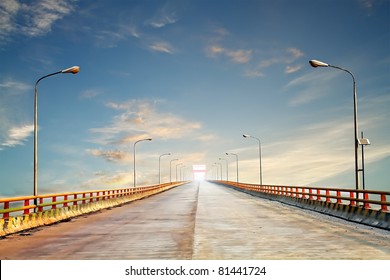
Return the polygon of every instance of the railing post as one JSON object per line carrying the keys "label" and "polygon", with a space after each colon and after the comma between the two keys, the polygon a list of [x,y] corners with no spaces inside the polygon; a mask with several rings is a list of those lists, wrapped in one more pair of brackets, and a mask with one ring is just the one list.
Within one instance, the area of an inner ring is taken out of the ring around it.
{"label": "railing post", "polygon": [[56,203],[55,205],[56,200],[56,196],[54,196],[52,197],[52,201],[53,205],[52,203],[52,209],[56,209]]}
{"label": "railing post", "polygon": [[368,201],[369,199],[369,194],[365,192],[363,195],[365,201],[364,202],[364,207],[365,209],[369,209],[370,207],[370,205]]}
{"label": "railing post", "polygon": [[355,192],[350,191],[350,206],[355,206],[356,205],[355,200],[354,194]]}
{"label": "railing post", "polygon": [[63,207],[68,207],[68,201],[67,203],[68,197],[68,195],[64,195],[64,202]]}
{"label": "railing post", "polygon": [[320,189],[317,189],[316,193],[317,191],[317,201],[321,201],[321,195],[320,197],[321,191]]}
{"label": "railing post", "polygon": [[93,201],[93,192],[90,192],[90,203],[94,202]]}
{"label": "railing post", "polygon": [[73,194],[75,195],[73,197],[75,201],[73,203],[74,206],[76,206],[78,202],[77,199],[77,194]]}
{"label": "railing post", "polygon": [[386,196],[385,194],[381,194],[381,211],[388,211],[387,205],[385,205],[386,200]]}
{"label": "railing post", "polygon": [[39,200],[38,212],[43,212],[43,207],[39,205],[43,204],[43,199],[44,201],[43,197],[40,197]]}
{"label": "railing post", "polygon": [[[5,202],[4,203],[4,210],[10,209],[9,208],[9,201]],[[8,219],[9,217],[9,212],[5,212],[4,214],[3,212],[3,219]]]}
{"label": "railing post", "polygon": [[310,187],[309,192],[309,200],[313,200],[312,190]]}
{"label": "railing post", "polygon": [[306,199],[305,190],[304,186],[302,189],[302,198],[305,199]]}
{"label": "railing post", "polygon": [[326,202],[331,202],[329,195],[330,195],[330,192],[327,188],[326,191]]}
{"label": "railing post", "polygon": [[339,197],[337,199],[337,203],[340,204],[342,203],[342,201],[340,197],[341,197],[341,193],[338,189],[336,192],[336,196]]}
{"label": "railing post", "polygon": [[[24,202],[24,206],[29,206],[29,199],[25,199]],[[23,211],[24,215],[28,215],[29,213],[29,209],[24,209],[24,213]]]}

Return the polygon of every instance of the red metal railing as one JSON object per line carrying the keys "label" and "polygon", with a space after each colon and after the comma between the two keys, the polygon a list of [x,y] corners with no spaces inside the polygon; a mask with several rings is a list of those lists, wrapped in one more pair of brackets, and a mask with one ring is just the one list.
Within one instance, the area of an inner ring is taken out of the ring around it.
{"label": "red metal railing", "polygon": [[213,181],[215,182],[232,186],[238,188],[258,192],[273,194],[275,195],[306,199],[316,201],[322,201],[349,205],[362,207],[365,209],[373,209],[380,210],[384,212],[389,212],[390,201],[390,192],[383,191],[367,190],[344,189],[332,188],[311,187],[295,186],[289,186],[261,185],[241,183],[226,181]]}
{"label": "red metal railing", "polygon": [[[7,198],[0,198],[0,213],[3,219],[8,219],[12,213],[19,215],[20,214],[27,215],[33,212],[42,212],[49,209],[57,209],[57,207],[65,207],[96,202],[102,200],[108,200],[121,197],[130,196],[163,188],[172,185],[169,183],[165,184],[142,187],[117,189],[76,192],[50,194],[35,196],[30,196]],[[34,204],[35,198],[38,202],[38,206]]]}

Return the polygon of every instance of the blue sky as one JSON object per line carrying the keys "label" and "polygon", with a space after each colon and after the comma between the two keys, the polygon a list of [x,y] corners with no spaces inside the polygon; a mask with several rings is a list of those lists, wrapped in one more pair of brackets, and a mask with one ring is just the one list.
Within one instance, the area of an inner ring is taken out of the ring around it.
{"label": "blue sky", "polygon": [[207,165],[208,177],[215,178],[216,162],[222,164],[224,180],[226,175],[225,159],[229,160],[229,180],[235,180],[235,157],[224,155],[229,152],[238,154],[240,182],[258,183],[258,144],[256,140],[242,137],[245,132],[262,140],[263,184],[323,186],[354,188],[354,144],[352,78],[347,73],[331,68],[313,68],[307,63],[312,58],[353,71],[357,82],[359,128],[372,143],[365,149],[366,189],[390,190],[390,167],[389,20],[390,2],[385,0],[307,1],[218,0],[200,1],[183,0],[173,1],[106,1],[46,0],[36,1],[2,0],[0,4],[0,189],[0,196],[29,195],[33,193],[33,106],[34,84],[42,76],[76,65],[81,67],[79,74],[60,74],[42,80],[39,85],[39,193],[125,187],[133,185],[133,143],[148,136],[154,140],[137,143],[137,185],[158,184],[158,159],[161,154],[173,153],[162,158],[162,181],[169,181],[169,164],[172,159],[173,171],[179,162],[189,177],[193,165]]}

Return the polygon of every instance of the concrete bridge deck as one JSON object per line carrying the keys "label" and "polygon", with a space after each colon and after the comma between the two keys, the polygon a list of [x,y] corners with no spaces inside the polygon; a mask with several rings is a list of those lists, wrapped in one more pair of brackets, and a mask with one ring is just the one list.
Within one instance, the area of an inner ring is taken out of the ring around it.
{"label": "concrete bridge deck", "polygon": [[390,259],[390,231],[376,229],[347,222],[327,216],[292,207],[273,201],[265,200],[221,186],[206,182],[193,182],[151,197],[97,213],[73,218],[69,221],[8,236],[0,241],[0,259],[118,259],[285,259]]}

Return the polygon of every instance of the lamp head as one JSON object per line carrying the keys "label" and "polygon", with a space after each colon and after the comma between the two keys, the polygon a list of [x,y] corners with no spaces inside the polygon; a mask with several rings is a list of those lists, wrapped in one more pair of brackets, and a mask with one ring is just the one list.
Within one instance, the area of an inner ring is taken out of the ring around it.
{"label": "lamp head", "polygon": [[328,67],[329,65],[329,64],[316,60],[310,60],[309,63],[312,67]]}
{"label": "lamp head", "polygon": [[247,134],[243,134],[243,137],[246,138],[250,137],[251,136]]}
{"label": "lamp head", "polygon": [[78,66],[74,66],[69,68],[68,68],[61,71],[61,73],[69,73],[76,74],[80,71],[80,67]]}

